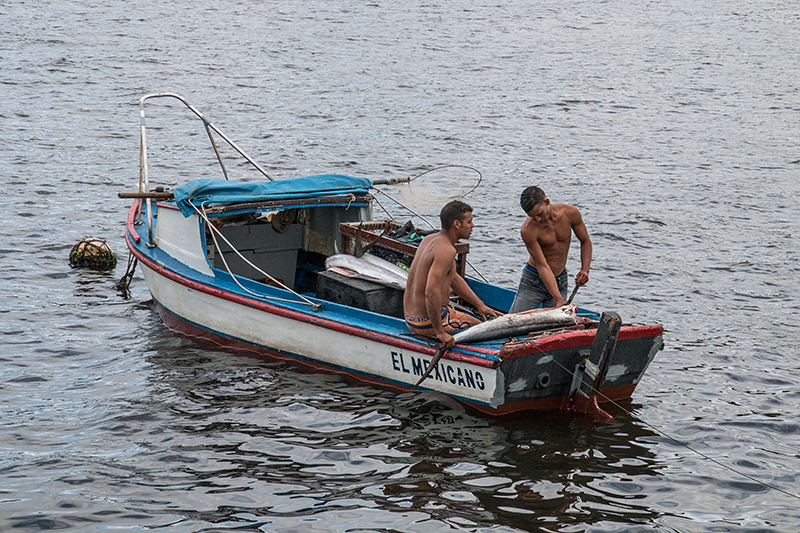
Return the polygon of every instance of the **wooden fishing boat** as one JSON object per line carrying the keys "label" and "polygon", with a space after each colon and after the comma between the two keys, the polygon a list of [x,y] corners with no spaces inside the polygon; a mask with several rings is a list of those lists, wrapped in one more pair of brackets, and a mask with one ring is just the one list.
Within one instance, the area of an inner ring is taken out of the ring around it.
{"label": "wooden fishing boat", "polygon": [[[140,102],[142,120],[141,167],[138,191],[119,195],[134,199],[127,218],[126,242],[142,272],[163,320],[169,328],[267,356],[289,358],[317,368],[344,373],[365,382],[401,391],[414,388],[435,356],[436,346],[428,339],[412,337],[402,318],[402,288],[359,276],[350,277],[326,270],[325,261],[335,254],[368,247],[413,260],[414,245],[388,236],[401,225],[391,221],[373,221],[373,191],[379,181],[340,175],[321,175],[274,181],[242,151],[182,98],[171,94],[146,95]],[[561,410],[607,416],[596,404],[629,398],[663,342],[661,325],[624,325],[615,313],[598,313],[579,308],[575,322],[508,338],[456,345],[439,360],[417,389],[437,391],[457,399],[478,411],[497,417],[535,410]],[[170,191],[150,188],[144,114],[145,100],[158,97],[177,98],[202,119],[225,175],[223,179],[195,179]],[[264,174],[265,180],[244,182],[229,181],[212,133],[216,133]],[[514,291],[467,277],[468,283],[486,304],[505,313],[513,300]],[[463,274],[469,244],[458,243],[458,268]]]}

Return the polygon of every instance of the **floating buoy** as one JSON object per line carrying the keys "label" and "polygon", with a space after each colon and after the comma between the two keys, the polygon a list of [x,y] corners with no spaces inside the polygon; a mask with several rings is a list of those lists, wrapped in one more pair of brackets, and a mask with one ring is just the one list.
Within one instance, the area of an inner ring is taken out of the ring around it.
{"label": "floating buoy", "polygon": [[72,249],[69,255],[69,262],[72,267],[86,267],[104,270],[112,269],[116,266],[117,260],[110,248],[104,240],[90,237],[85,237],[82,241],[76,244]]}

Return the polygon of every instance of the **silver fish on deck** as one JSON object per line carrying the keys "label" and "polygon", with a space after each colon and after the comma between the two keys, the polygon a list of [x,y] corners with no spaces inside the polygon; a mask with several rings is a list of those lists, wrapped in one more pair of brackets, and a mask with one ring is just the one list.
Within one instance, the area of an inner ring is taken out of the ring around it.
{"label": "silver fish on deck", "polygon": [[360,258],[349,254],[337,254],[327,258],[325,263],[326,269],[351,277],[358,277],[404,289],[406,288],[408,273],[396,265],[371,254],[366,254]]}
{"label": "silver fish on deck", "polygon": [[453,336],[457,344],[462,343],[486,341],[511,337],[553,327],[563,327],[577,324],[577,305],[572,304],[556,308],[537,309],[511,314],[507,314],[481,323],[458,332]]}

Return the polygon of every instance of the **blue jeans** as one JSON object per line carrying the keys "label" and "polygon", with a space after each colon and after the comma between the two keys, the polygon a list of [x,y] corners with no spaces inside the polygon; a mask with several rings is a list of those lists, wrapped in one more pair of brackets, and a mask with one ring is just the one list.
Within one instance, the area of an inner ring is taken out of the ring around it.
{"label": "blue jeans", "polygon": [[[541,305],[544,307],[555,307],[555,300],[551,295],[535,269],[526,264],[521,277],[517,293],[509,311],[510,314],[537,308]],[[565,301],[567,297],[568,285],[568,274],[566,268],[562,273],[556,276],[556,280],[559,292]]]}

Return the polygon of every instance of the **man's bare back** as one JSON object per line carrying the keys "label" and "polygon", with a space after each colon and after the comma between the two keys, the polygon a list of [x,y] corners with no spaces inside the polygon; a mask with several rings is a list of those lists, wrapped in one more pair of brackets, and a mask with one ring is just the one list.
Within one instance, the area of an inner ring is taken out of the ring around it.
{"label": "man's bare back", "polygon": [[[406,314],[414,316],[431,316],[432,311],[436,311],[435,317],[439,314],[442,307],[447,305],[449,301],[450,288],[456,273],[455,268],[456,249],[446,236],[440,232],[424,238],[415,254],[408,278],[404,299],[404,310]],[[431,284],[431,292],[427,291],[430,280]],[[431,310],[427,309],[429,300],[431,304]]]}
{"label": "man's bare back", "polygon": [[442,211],[442,230],[423,239],[416,253],[410,269],[404,296],[404,313],[408,327],[413,332],[437,337],[442,343],[444,351],[448,349],[455,343],[450,333],[459,327],[476,324],[481,321],[471,315],[458,311],[448,306],[451,290],[464,300],[472,304],[484,319],[487,315],[497,316],[497,312],[487,307],[469,287],[464,279],[457,273],[455,263],[456,253],[455,244],[458,240],[470,238],[473,226],[471,206],[458,201],[448,202]]}

